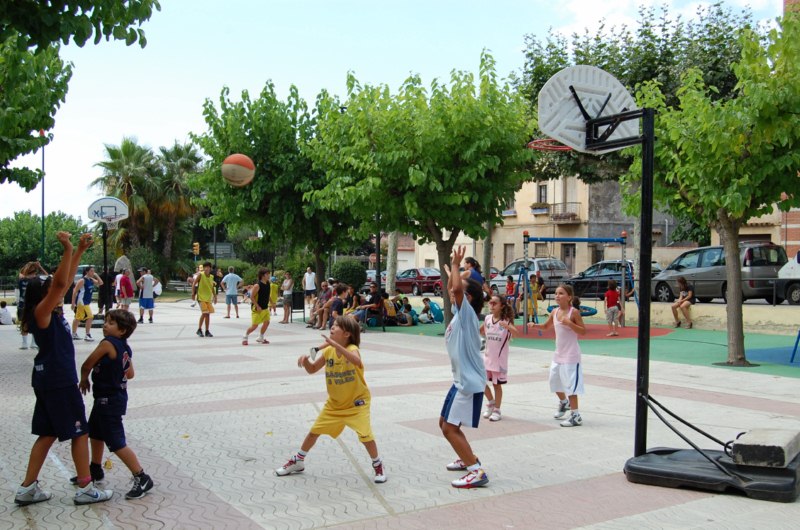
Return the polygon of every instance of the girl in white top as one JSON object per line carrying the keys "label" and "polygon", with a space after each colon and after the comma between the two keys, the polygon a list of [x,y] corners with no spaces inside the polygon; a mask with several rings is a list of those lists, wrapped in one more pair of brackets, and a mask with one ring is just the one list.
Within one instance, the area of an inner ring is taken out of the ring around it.
{"label": "girl in white top", "polygon": [[[512,338],[518,335],[519,331],[514,324],[514,311],[503,295],[493,295],[489,302],[490,314],[486,316],[479,332],[486,337],[486,347],[484,353],[484,362],[487,378],[487,384],[484,392],[487,399],[487,404],[483,417],[493,421],[501,420],[502,387],[507,381],[509,344]],[[494,396],[491,388],[490,383],[494,388]]]}
{"label": "girl in white top", "polygon": [[569,418],[561,423],[561,427],[572,427],[582,425],[582,420],[578,408],[578,396],[584,392],[583,377],[581,366],[581,352],[578,342],[578,335],[585,335],[586,329],[581,316],[579,307],[580,301],[574,294],[571,286],[560,284],[555,291],[555,300],[558,307],[551,313],[547,321],[543,324],[528,323],[529,328],[546,330],[554,326],[556,337],[556,348],[551,366],[549,379],[551,391],[555,392],[559,399],[559,406],[553,417],[557,419],[562,418],[568,410],[571,411]]}

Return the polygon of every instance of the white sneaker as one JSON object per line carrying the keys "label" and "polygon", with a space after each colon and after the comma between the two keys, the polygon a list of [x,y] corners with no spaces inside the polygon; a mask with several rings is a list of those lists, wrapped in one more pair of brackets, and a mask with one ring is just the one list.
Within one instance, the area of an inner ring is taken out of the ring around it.
{"label": "white sneaker", "polygon": [[20,506],[26,506],[35,503],[42,502],[48,500],[52,497],[52,494],[46,491],[40,489],[38,481],[35,481],[27,487],[19,486],[17,490],[14,502]]}
{"label": "white sneaker", "polygon": [[91,335],[86,335],[84,339],[84,341],[89,342],[93,342],[94,340]]}
{"label": "white sneaker", "polygon": [[113,490],[103,490],[97,489],[93,482],[90,482],[86,487],[78,489],[74,498],[74,504],[79,505],[89,504],[107,501],[113,497]]}
{"label": "white sneaker", "polygon": [[485,405],[485,410],[483,414],[483,418],[490,418],[494,409],[494,404],[493,403]]}
{"label": "white sneaker", "polygon": [[372,465],[375,473],[374,480],[375,483],[385,483],[387,479],[383,466],[382,462],[376,466]]}
{"label": "white sneaker", "polygon": [[72,340],[77,341],[77,340],[81,340],[80,336],[76,333],[73,333],[72,336]]}
{"label": "white sneaker", "polygon": [[559,406],[557,410],[553,415],[554,419],[559,419],[563,417],[570,409],[569,403],[568,401],[566,402],[559,402]]}
{"label": "white sneaker", "polygon": [[281,476],[285,476],[294,473],[299,473],[304,471],[304,461],[297,461],[296,456],[292,456],[286,464],[279,468],[275,470],[276,475]]}
{"label": "white sneaker", "polygon": [[494,409],[494,410],[491,415],[490,414],[489,420],[493,422],[500,421],[501,419],[501,413],[500,409]]}
{"label": "white sneaker", "polygon": [[484,470],[478,468],[478,470],[469,472],[461,478],[452,481],[451,485],[456,488],[464,488],[466,489],[485,486],[489,481],[488,477]]}
{"label": "white sneaker", "polygon": [[582,418],[580,415],[573,412],[568,419],[560,423],[560,427],[573,427],[582,425]]}

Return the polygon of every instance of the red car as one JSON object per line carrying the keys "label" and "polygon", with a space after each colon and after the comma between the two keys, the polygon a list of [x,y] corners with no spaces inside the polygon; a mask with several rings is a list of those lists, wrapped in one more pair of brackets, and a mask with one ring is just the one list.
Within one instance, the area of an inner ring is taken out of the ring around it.
{"label": "red car", "polygon": [[[426,292],[431,292],[437,295],[441,295],[441,275],[438,269],[424,267],[422,268],[415,268],[403,270],[397,274],[395,284],[397,289],[403,293],[410,293],[414,295],[419,295]],[[438,282],[438,293],[436,286]]]}

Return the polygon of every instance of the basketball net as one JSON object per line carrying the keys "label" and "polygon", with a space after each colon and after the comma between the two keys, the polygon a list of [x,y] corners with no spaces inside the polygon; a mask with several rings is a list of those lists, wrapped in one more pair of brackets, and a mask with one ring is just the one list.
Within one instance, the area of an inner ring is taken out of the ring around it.
{"label": "basketball net", "polygon": [[108,230],[115,230],[118,228],[119,224],[119,220],[115,218],[106,218],[104,221]]}

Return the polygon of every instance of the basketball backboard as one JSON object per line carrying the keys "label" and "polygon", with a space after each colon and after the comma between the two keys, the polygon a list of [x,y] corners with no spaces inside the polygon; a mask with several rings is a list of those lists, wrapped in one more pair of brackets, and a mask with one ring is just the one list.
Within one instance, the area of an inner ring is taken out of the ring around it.
{"label": "basketball backboard", "polygon": [[105,223],[115,223],[128,218],[129,213],[128,206],[122,201],[114,197],[103,197],[90,204],[88,211],[88,217],[93,220]]}
{"label": "basketball backboard", "polygon": [[[539,129],[546,135],[580,152],[600,154],[623,148],[625,146],[618,146],[606,148],[587,148],[586,138],[587,124],[589,120],[615,115],[634,110],[636,106],[634,99],[623,85],[612,75],[597,67],[585,65],[579,65],[563,69],[550,78],[540,91],[538,97],[538,105]],[[639,120],[628,120],[615,123],[606,127],[612,127],[608,136],[604,136],[603,140],[611,141],[639,136]]]}

